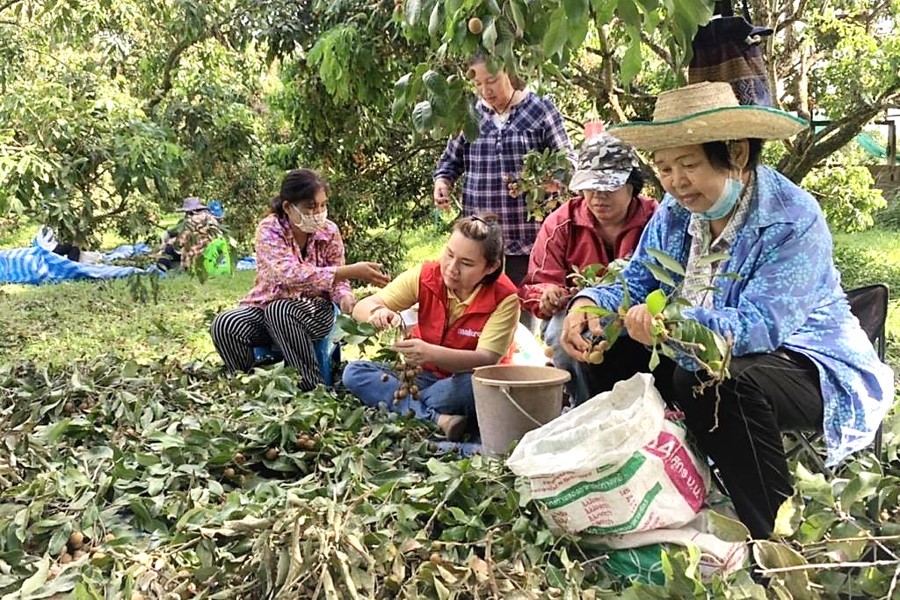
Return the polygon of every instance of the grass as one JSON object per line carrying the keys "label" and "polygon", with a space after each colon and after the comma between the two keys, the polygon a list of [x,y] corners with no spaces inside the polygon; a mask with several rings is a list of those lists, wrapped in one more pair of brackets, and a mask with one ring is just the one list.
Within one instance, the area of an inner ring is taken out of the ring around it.
{"label": "grass", "polygon": [[139,304],[131,300],[127,280],[81,281],[36,287],[16,285],[0,286],[0,329],[5,333],[0,340],[0,363],[24,359],[57,365],[109,353],[123,357],[145,360],[166,356],[186,361],[210,356],[215,353],[207,331],[211,315],[235,306],[238,299],[252,287],[255,272],[241,271],[230,277],[212,278],[204,285],[184,274],[175,274],[161,281],[158,303]]}

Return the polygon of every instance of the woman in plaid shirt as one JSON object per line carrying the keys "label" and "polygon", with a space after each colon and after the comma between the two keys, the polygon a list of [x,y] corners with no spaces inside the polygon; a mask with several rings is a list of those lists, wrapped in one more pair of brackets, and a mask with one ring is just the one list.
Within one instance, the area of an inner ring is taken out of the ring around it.
{"label": "woman in plaid shirt", "polygon": [[515,86],[508,73],[502,70],[492,74],[488,69],[485,57],[478,55],[470,63],[472,77],[480,99],[476,106],[480,119],[480,131],[477,139],[469,140],[462,134],[450,140],[434,172],[434,201],[439,208],[449,210],[450,187],[465,173],[462,190],[463,214],[468,216],[482,212],[494,213],[499,216],[505,239],[505,273],[516,285],[520,284],[527,271],[529,255],[541,225],[538,221],[528,221],[524,194],[511,198],[506,182],[519,179],[525,154],[532,150],[565,150],[574,162],[574,151],[564,127],[562,117],[552,101]]}

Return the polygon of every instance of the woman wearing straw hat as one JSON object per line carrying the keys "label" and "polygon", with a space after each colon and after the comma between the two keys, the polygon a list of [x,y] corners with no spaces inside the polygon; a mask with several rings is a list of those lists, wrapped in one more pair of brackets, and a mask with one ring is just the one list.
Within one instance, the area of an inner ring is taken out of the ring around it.
{"label": "woman wearing straw hat", "polygon": [[[614,344],[602,366],[583,365],[594,393],[610,389],[614,382],[648,368],[652,316],[643,302],[649,293],[659,288],[670,298],[681,297],[693,305],[682,314],[734,340],[729,380],[698,393],[693,390],[703,378],[690,357],[680,355],[677,362],[664,359],[653,374],[664,398],[677,401],[700,446],[716,463],[739,516],[756,539],[770,536],[779,505],[793,492],[780,432],[790,430],[823,430],[830,465],[870,443],[893,398],[893,374],[878,358],[848,306],[832,256],[832,240],[820,208],[812,196],[774,170],[757,164],[763,140],[788,138],[805,128],[806,122],[776,109],[739,105],[729,84],[704,82],[660,94],[652,121],[622,125],[613,131],[622,141],[651,152],[666,195],[648,226],[624,275],[632,303],[623,321],[628,335]],[[592,304],[615,311],[624,298],[622,284],[582,290],[571,303],[561,342],[569,354],[582,360],[589,346],[582,334],[603,335],[600,319],[572,309]],[[685,276],[673,287],[656,281],[646,264],[659,264],[648,251],[660,250],[684,266]],[[728,256],[716,262],[701,259],[719,252]]]}
{"label": "woman wearing straw hat", "polygon": [[640,194],[644,181],[637,155],[632,149],[606,131],[586,139],[579,151],[577,167],[569,186],[572,191],[582,193],[554,211],[544,220],[531,253],[528,270],[519,292],[522,307],[545,321],[542,330],[545,343],[553,349],[553,364],[559,368],[570,371],[572,378],[567,386],[573,405],[579,405],[590,397],[588,388],[573,360],[559,345],[566,304],[576,290],[570,279],[576,267],[580,269],[597,264],[605,266],[614,260],[631,257],[645,226],[657,208],[657,201]]}

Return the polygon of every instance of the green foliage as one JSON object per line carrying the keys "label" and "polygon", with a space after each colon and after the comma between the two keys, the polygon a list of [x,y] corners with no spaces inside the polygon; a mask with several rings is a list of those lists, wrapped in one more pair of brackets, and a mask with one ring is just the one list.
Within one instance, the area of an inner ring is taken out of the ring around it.
{"label": "green foliage", "polygon": [[818,198],[829,224],[833,229],[849,232],[864,231],[874,224],[873,213],[887,206],[880,189],[874,188],[874,181],[869,170],[862,166],[832,164],[814,169],[807,175],[803,182],[803,187]]}
{"label": "green foliage", "polygon": [[[519,179],[508,183],[511,196],[525,195],[527,216],[539,222],[568,199],[567,185],[571,178],[573,169],[566,152],[562,150],[552,151],[548,148],[542,151],[534,150],[528,152],[524,157]],[[548,194],[548,186],[559,189],[558,193]]]}
{"label": "green foliage", "polygon": [[418,131],[443,135],[447,132],[465,131],[471,139],[478,135],[471,98],[467,103],[459,100],[464,75],[459,66],[447,67],[448,60],[461,64],[477,52],[487,55],[489,69],[495,70],[501,67],[525,79],[554,76],[577,56],[587,39],[592,26],[603,27],[615,18],[622,31],[625,49],[617,76],[624,85],[630,84],[640,71],[643,63],[641,33],[657,34],[660,45],[669,49],[673,61],[679,66],[685,66],[690,57],[690,42],[699,25],[707,22],[712,13],[712,3],[682,0],[636,3],[632,0],[609,1],[575,0],[547,0],[534,7],[524,0],[453,1],[427,0],[401,0],[394,19],[400,24],[407,39],[428,48],[428,58],[401,78],[395,88],[394,116],[399,116],[404,111],[411,111]]}
{"label": "green foliage", "polygon": [[896,192],[891,200],[887,201],[887,206],[882,210],[876,213],[874,217],[880,228],[887,229],[893,231],[900,231],[900,192]]}
{"label": "green foliage", "polygon": [[391,595],[396,597],[479,596],[525,589],[611,587],[603,569],[580,562],[588,557],[573,540],[553,535],[503,464],[478,457],[460,460],[433,456],[426,426],[362,408],[357,402],[322,390],[300,394],[293,374],[278,367],[228,380],[206,366],[157,361],[144,365],[99,357],[91,363],[50,370],[26,363],[0,367],[0,408],[7,417],[0,425],[0,470],[3,519],[0,523],[0,593],[36,587],[51,593],[73,592],[79,597],[131,596],[136,590],[154,598],[181,591],[213,598],[312,597],[320,587],[334,597]]}

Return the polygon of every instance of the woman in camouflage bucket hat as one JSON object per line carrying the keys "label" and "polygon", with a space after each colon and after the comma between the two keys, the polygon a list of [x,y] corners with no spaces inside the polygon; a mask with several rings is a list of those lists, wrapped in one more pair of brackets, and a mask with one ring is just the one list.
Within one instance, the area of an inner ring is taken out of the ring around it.
{"label": "woman in camouflage bucket hat", "polygon": [[629,257],[636,246],[644,227],[656,209],[656,201],[640,195],[643,179],[636,154],[632,149],[608,133],[601,133],[584,141],[579,153],[576,170],[570,183],[570,189],[582,193],[553,212],[543,222],[529,261],[529,268],[519,292],[523,307],[544,321],[542,328],[544,341],[554,350],[554,364],[573,373],[568,386],[569,395],[576,406],[590,397],[585,381],[580,377],[574,361],[558,344],[567,301],[575,290],[569,279],[575,266],[581,270],[592,264],[608,265],[612,260]]}

